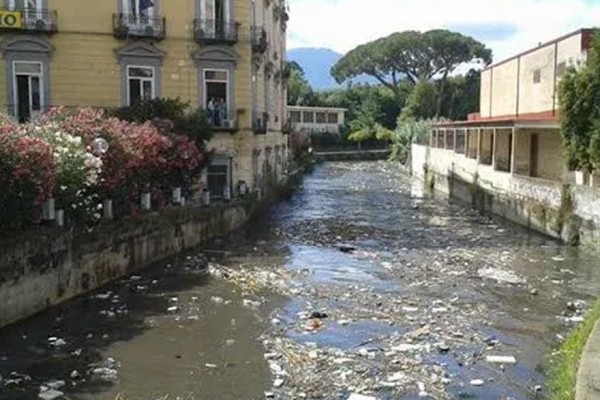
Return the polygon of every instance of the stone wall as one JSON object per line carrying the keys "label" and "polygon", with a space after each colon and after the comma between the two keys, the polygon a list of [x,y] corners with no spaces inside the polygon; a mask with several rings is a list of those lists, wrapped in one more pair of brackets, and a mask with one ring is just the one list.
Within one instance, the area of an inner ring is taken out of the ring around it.
{"label": "stone wall", "polygon": [[46,308],[88,291],[140,269],[164,258],[197,246],[207,239],[225,234],[244,225],[256,205],[252,200],[245,200],[226,204],[214,205],[209,208],[189,207],[148,214],[100,227],[92,233],[79,234],[48,228],[41,228],[10,239],[0,239],[0,320],[1,327],[32,315]]}
{"label": "stone wall", "polygon": [[449,150],[413,145],[412,154],[412,170],[415,177],[424,181],[425,185],[430,189],[471,204],[479,210],[499,215],[509,220],[550,236],[571,243],[595,244],[599,242],[597,227],[600,223],[600,193],[598,189],[574,185],[557,181],[528,177],[494,170],[492,166],[478,164],[476,160],[466,158]]}

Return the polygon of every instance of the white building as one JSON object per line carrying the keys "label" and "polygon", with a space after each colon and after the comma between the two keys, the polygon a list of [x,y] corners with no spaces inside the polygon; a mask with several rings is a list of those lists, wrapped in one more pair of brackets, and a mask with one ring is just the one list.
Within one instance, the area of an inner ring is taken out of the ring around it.
{"label": "white building", "polygon": [[345,114],[348,109],[329,107],[318,107],[292,106],[288,105],[288,117],[293,126],[296,131],[315,132],[332,133],[336,134],[340,132],[340,127],[345,124]]}

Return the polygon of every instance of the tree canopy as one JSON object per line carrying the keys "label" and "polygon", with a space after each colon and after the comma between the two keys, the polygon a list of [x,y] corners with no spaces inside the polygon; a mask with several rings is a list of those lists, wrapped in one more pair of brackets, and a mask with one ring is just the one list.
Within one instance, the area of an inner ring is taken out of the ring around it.
{"label": "tree canopy", "polygon": [[331,73],[338,83],[342,83],[348,80],[364,74],[374,77],[383,85],[392,90],[398,99],[401,95],[400,83],[405,79],[414,84],[421,82],[427,82],[439,76],[439,94],[437,106],[437,115],[441,110],[441,103],[449,74],[462,64],[474,62],[481,62],[487,65],[492,61],[492,52],[481,43],[471,37],[447,30],[437,30],[424,32],[410,31],[399,32],[359,46],[349,52],[332,67]]}
{"label": "tree canopy", "polygon": [[600,167],[600,109],[598,105],[600,101],[600,35],[595,35],[593,46],[586,64],[580,70],[570,69],[560,82],[559,93],[561,132],[563,140],[563,144],[570,168],[589,172]]}
{"label": "tree canopy", "polygon": [[290,74],[287,80],[288,98],[288,105],[300,105],[304,106],[313,105],[316,101],[316,95],[306,77],[303,68],[296,62],[292,61],[288,63],[290,70]]}

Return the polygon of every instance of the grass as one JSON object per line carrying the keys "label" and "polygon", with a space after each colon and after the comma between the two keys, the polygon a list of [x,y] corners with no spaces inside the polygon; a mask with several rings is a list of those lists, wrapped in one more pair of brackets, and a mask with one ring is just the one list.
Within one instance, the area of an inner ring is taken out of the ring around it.
{"label": "grass", "polygon": [[579,364],[586,343],[596,323],[600,318],[600,298],[590,310],[587,314],[583,323],[571,332],[568,337],[554,354],[552,358],[550,368],[547,377],[547,386],[551,394],[550,400],[573,400],[575,396],[576,381]]}

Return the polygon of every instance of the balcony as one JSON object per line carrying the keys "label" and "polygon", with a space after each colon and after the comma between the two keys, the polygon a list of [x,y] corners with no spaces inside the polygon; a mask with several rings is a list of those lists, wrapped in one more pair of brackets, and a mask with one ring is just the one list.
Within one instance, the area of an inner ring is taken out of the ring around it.
{"label": "balcony", "polygon": [[239,131],[239,126],[238,121],[237,114],[233,112],[230,112],[223,116],[218,115],[215,111],[211,112],[207,110],[207,115],[208,121],[212,128],[215,133],[228,133],[233,134]]}
{"label": "balcony", "polygon": [[293,129],[293,124],[290,119],[287,119],[282,125],[282,134],[286,134],[286,135],[291,133]]}
{"label": "balcony", "polygon": [[266,52],[268,44],[267,39],[267,31],[262,27],[254,26],[251,31],[251,36],[252,52],[264,54]]}
{"label": "balcony", "polygon": [[269,118],[269,114],[265,112],[254,112],[253,114],[252,127],[253,133],[259,135],[263,135],[267,133],[267,126]]}
{"label": "balcony", "polygon": [[14,32],[19,31],[30,33],[42,33],[51,34],[57,32],[57,14],[56,10],[50,10],[46,9],[42,10],[34,9],[19,9],[15,10],[0,10],[0,18],[2,18],[2,23],[0,30],[9,30]]}
{"label": "balcony", "polygon": [[232,45],[238,42],[238,32],[239,22],[227,22],[218,20],[196,19],[194,22],[194,37],[196,42],[203,45],[220,44]]}
{"label": "balcony", "polygon": [[113,33],[115,37],[119,39],[136,38],[150,38],[158,40],[164,40],[166,31],[165,28],[165,18],[158,16],[147,16],[136,14],[127,14],[119,13],[113,15]]}

